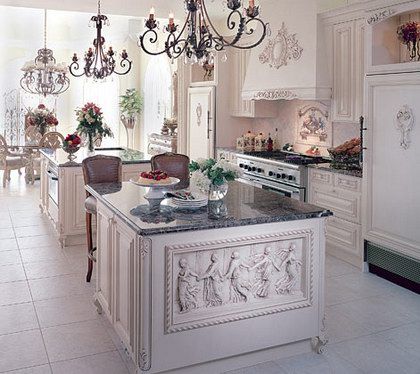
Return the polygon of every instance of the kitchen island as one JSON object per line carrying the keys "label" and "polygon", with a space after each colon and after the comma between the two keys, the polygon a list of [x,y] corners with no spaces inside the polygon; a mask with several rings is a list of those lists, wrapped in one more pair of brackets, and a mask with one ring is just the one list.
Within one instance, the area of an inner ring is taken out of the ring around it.
{"label": "kitchen island", "polygon": [[98,258],[95,303],[100,313],[104,313],[112,324],[137,368],[137,373],[219,373],[260,362],[306,352],[313,348],[319,352],[326,341],[323,334],[324,302],[325,220],[330,215],[329,211],[238,182],[231,182],[225,200],[210,203],[208,207],[193,212],[173,209],[169,200],[165,200],[158,215],[143,214],[146,189],[127,183],[88,185],[87,190],[98,200],[97,237]]}
{"label": "kitchen island", "polygon": [[[40,208],[51,220],[58,234],[59,240],[62,246],[80,244],[86,242],[85,210],[84,203],[86,196],[82,167],[82,161],[91,155],[86,148],[82,148],[75,154],[77,158],[73,161],[68,161],[68,154],[63,150],[42,149],[40,166]],[[127,181],[133,177],[137,178],[140,171],[150,170],[150,158],[138,151],[124,148],[98,148],[93,155],[106,155],[120,157],[123,163],[122,172],[122,180]]]}

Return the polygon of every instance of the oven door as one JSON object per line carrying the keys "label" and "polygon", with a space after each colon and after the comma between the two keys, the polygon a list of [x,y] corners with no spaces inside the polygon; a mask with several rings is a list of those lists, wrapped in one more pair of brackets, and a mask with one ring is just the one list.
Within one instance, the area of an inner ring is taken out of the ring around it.
{"label": "oven door", "polygon": [[274,192],[282,196],[288,197],[293,199],[302,201],[306,201],[306,189],[302,187],[302,188],[293,187],[286,184],[280,183],[273,183],[260,178],[253,177],[248,175],[239,179],[240,182],[256,187],[270,191]]}

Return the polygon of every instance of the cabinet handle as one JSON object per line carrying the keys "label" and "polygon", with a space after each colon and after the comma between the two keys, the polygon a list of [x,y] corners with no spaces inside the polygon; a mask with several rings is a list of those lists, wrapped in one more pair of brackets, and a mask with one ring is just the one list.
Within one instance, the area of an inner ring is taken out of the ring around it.
{"label": "cabinet handle", "polygon": [[211,118],[210,115],[210,111],[207,111],[207,139],[210,139],[210,133],[212,130],[210,128],[210,122]]}

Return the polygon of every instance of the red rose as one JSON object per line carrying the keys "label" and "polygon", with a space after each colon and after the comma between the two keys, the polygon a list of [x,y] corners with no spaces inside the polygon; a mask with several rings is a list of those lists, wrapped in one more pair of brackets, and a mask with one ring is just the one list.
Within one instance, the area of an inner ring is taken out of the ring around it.
{"label": "red rose", "polygon": [[46,106],[43,104],[39,104],[38,107],[38,109],[43,109],[41,110],[46,109]]}

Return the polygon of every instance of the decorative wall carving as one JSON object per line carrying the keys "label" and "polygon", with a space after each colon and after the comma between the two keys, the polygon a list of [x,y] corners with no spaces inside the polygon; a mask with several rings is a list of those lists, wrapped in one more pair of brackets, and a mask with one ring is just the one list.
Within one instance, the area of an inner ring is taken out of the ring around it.
{"label": "decorative wall carving", "polygon": [[406,150],[409,148],[411,140],[409,135],[412,130],[414,126],[415,122],[414,114],[412,110],[408,105],[404,105],[398,112],[396,118],[396,125],[401,134],[400,143],[401,147]]}
{"label": "decorative wall carving", "polygon": [[197,122],[197,126],[200,127],[201,125],[201,118],[203,113],[201,103],[199,103],[196,108]]}
{"label": "decorative wall carving", "polygon": [[302,230],[274,234],[172,246],[166,248],[167,259],[166,280],[166,333],[172,333],[234,321],[305,307],[312,305],[313,272],[312,268],[313,234],[312,230]]}
{"label": "decorative wall carving", "polygon": [[267,90],[256,92],[253,97],[254,100],[280,100],[278,99],[290,100],[294,99],[298,97],[298,95],[292,91],[288,90],[280,90],[275,89],[271,90]]}
{"label": "decorative wall carving", "polygon": [[296,34],[289,34],[284,22],[283,21],[281,29],[277,31],[277,34],[274,38],[268,39],[268,44],[259,56],[259,61],[263,64],[268,64],[272,68],[278,69],[283,66],[286,66],[290,60],[299,60],[302,54],[303,50],[296,38]]}
{"label": "decorative wall carving", "polygon": [[388,18],[397,12],[394,9],[388,8],[373,14],[369,15],[366,20],[367,24],[372,25],[373,25]]}
{"label": "decorative wall carving", "polygon": [[327,107],[320,103],[315,103],[301,107],[298,111],[298,142],[314,145],[325,146],[332,146],[332,127],[330,121],[330,115]]}

